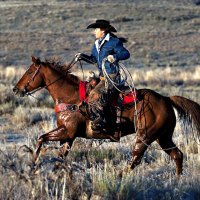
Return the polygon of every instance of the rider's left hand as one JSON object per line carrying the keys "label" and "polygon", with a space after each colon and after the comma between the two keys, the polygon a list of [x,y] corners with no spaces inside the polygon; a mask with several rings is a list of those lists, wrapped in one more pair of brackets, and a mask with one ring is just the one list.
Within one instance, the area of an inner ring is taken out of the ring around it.
{"label": "rider's left hand", "polygon": [[77,53],[75,56],[75,61],[77,61],[81,59],[81,54],[83,53]]}

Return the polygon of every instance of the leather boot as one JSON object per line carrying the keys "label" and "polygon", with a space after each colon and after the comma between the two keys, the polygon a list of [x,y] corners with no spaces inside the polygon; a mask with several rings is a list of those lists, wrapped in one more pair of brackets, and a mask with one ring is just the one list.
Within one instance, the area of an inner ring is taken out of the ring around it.
{"label": "leather boot", "polygon": [[96,104],[95,106],[91,106],[90,108],[90,112],[92,117],[91,116],[92,123],[92,127],[91,127],[93,131],[100,133],[104,131],[102,130],[105,129],[106,119],[105,121],[104,109],[101,105],[97,104],[99,105]]}

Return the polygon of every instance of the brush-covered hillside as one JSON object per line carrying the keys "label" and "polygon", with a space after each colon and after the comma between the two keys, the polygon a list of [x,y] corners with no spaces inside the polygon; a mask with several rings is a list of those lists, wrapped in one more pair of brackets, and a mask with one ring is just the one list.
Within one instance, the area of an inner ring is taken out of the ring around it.
{"label": "brush-covered hillside", "polygon": [[81,52],[90,53],[94,39],[90,31],[85,28],[97,19],[106,19],[111,21],[118,31],[118,35],[128,38],[126,46],[131,51],[131,58],[128,64],[129,67],[163,67],[167,66],[176,67],[178,66],[183,67],[187,66],[192,67],[199,64],[200,36],[199,28],[200,24],[200,8],[194,0],[165,0],[161,1],[151,0],[132,0],[102,1],[98,0],[90,1],[70,1],[58,0],[42,1],[36,0],[32,1],[24,0],[12,1],[6,0],[0,2],[0,39],[0,64],[4,66],[11,65],[26,65],[30,63],[30,56],[33,55],[43,58],[47,58],[55,55],[65,61],[70,61],[77,52]]}
{"label": "brush-covered hillside", "polygon": [[[54,103],[47,90],[42,90],[29,97],[21,98],[13,94],[12,89],[30,65],[32,54],[42,60],[55,58],[64,63],[69,63],[79,51],[89,55],[95,38],[86,27],[97,19],[108,19],[117,30],[117,34],[128,39],[125,45],[131,54],[131,58],[123,63],[129,70],[136,88],[150,88],[163,95],[167,96],[180,95],[200,103],[200,1],[196,0],[78,0],[0,0],[0,7],[0,199],[19,200],[107,200],[150,200],[167,200],[171,199],[182,200],[200,200],[200,135],[192,129],[184,129],[186,121],[180,121],[177,114],[177,123],[172,140],[183,153],[183,175],[178,179],[175,174],[175,164],[164,151],[160,150],[160,147],[155,141],[146,151],[140,164],[131,173],[124,173],[122,178],[119,182],[119,174],[127,165],[132,157],[132,150],[136,140],[136,133],[122,138],[116,144],[106,140],[96,140],[76,138],[68,155],[65,159],[58,159],[59,142],[45,143],[42,148],[40,156],[35,166],[32,161],[32,152],[35,148],[37,139],[41,135],[50,131],[56,127],[56,116],[54,112]],[[95,67],[82,62],[85,75]],[[72,69],[74,74],[83,77],[80,65]]]}

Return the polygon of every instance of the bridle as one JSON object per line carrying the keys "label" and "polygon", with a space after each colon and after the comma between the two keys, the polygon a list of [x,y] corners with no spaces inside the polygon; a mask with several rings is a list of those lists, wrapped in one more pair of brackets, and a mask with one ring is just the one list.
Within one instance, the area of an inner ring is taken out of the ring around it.
{"label": "bridle", "polygon": [[[33,98],[37,98],[32,95],[33,94],[38,91],[42,89],[47,88],[51,85],[60,80],[64,78],[65,76],[64,74],[62,75],[58,78],[52,82],[47,85],[42,86],[35,89],[30,92],[29,92],[27,88],[30,87],[30,88],[33,87],[29,84],[34,81],[35,77],[40,73],[40,69],[42,66],[42,64],[36,65],[35,63],[33,64],[36,69],[34,73],[30,79],[29,81],[28,79],[28,81],[24,88],[25,95],[35,97]],[[68,69],[71,69],[73,66],[77,61],[74,60],[77,58],[74,58],[69,65]]]}
{"label": "bridle", "polygon": [[[40,73],[40,71],[39,71],[41,67],[41,63],[38,67],[34,62],[33,66],[37,69],[34,71],[34,73],[30,79],[30,81],[29,79],[25,86],[24,90],[26,95],[29,93],[27,88],[30,87],[31,89],[31,87],[30,83],[33,82],[38,73]],[[35,93],[33,91],[35,91],[34,89],[31,93]]]}

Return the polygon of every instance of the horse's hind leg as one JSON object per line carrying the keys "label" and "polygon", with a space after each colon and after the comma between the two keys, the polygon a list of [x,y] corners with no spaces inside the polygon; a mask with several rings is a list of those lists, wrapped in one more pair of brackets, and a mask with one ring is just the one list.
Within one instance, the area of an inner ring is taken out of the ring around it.
{"label": "horse's hind leg", "polygon": [[143,156],[145,152],[148,147],[149,143],[149,141],[142,141],[138,138],[137,137],[136,142],[133,148],[132,157],[131,163],[124,169],[118,174],[119,179],[120,181],[122,177],[124,172],[126,173],[131,171],[132,170],[138,165],[139,165]]}
{"label": "horse's hind leg", "polygon": [[63,126],[61,126],[45,134],[41,135],[37,141],[36,145],[36,149],[33,154],[33,162],[35,163],[40,153],[41,147],[42,147],[42,143],[48,141],[58,141],[66,139],[68,135],[66,133],[66,128]]}
{"label": "horse's hind leg", "polygon": [[175,161],[176,165],[176,173],[179,177],[182,172],[183,157],[183,153],[178,149],[172,140],[172,136],[168,135],[166,136],[168,137],[161,136],[163,137],[160,137],[157,141],[158,143],[165,152]]}

